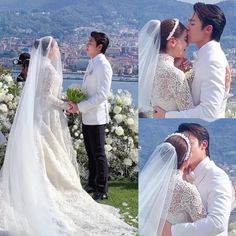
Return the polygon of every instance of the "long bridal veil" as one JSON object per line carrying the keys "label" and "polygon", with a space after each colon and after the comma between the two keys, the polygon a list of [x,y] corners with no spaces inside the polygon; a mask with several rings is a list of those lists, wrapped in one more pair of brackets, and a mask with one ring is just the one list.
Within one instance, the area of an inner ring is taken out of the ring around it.
{"label": "long bridal veil", "polygon": [[115,208],[96,203],[82,188],[78,173],[78,168],[72,145],[65,115],[62,110],[66,108],[64,103],[60,98],[61,89],[63,81],[59,49],[56,42],[52,37],[48,36],[36,41],[31,52],[31,57],[27,79],[22,93],[9,136],[5,158],[0,177],[0,235],[2,229],[6,235],[15,236],[81,236],[90,236],[130,235],[134,229],[120,219],[120,215]]}
{"label": "long bridal veil", "polygon": [[160,28],[161,22],[158,20],[151,20],[143,27],[139,33],[138,45],[139,55],[139,108],[141,112],[146,112],[150,111],[152,87],[157,65],[160,46]]}
{"label": "long bridal veil", "polygon": [[[38,111],[36,110],[37,98],[36,93],[40,78],[38,76],[42,57],[41,44],[37,50],[33,50],[27,79],[15,116],[9,136],[7,148],[3,166],[1,170],[0,189],[0,197],[1,221],[1,227],[8,230],[11,235],[35,235],[39,235],[39,233],[45,230],[44,235],[54,235],[56,224],[50,224],[50,228],[44,229],[44,225],[49,225],[47,222],[53,221],[51,209],[42,179],[43,177],[40,170],[41,166],[35,141],[35,131],[38,127],[39,123],[38,119],[36,115]],[[41,211],[38,211],[40,208],[45,210]],[[31,224],[35,226],[33,230]]]}
{"label": "long bridal veil", "polygon": [[[42,108],[37,92],[38,88],[43,82],[43,78],[39,78],[39,74],[41,69],[42,58],[46,56],[43,52],[42,40],[40,39],[38,47],[33,49],[31,54],[31,58],[28,75],[15,116],[9,136],[8,143],[3,166],[1,170],[0,189],[0,202],[1,216],[0,227],[7,230],[10,235],[55,235],[57,226],[54,222],[53,211],[42,180],[42,164],[38,156],[38,149],[35,140],[35,135],[39,130]],[[52,41],[52,37],[48,37],[48,40]],[[49,42],[49,48],[51,43]]]}
{"label": "long bridal veil", "polygon": [[172,198],[173,192],[175,185],[175,176],[177,168],[177,155],[174,147],[169,143],[163,143],[158,145],[139,174],[139,236],[157,236],[161,235],[163,228],[165,222],[167,217],[168,211]]}

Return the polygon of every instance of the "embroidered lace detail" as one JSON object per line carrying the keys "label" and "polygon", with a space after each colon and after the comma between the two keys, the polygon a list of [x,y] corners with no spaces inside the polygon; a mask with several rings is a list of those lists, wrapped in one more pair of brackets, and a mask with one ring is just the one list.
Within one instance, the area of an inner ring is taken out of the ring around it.
{"label": "embroidered lace detail", "polygon": [[173,111],[177,110],[179,111],[189,109],[193,107],[193,103],[187,79],[185,78],[185,74],[174,66],[174,58],[166,54],[160,54],[153,85],[152,96],[151,100],[152,106],[158,106],[162,107],[165,111]]}
{"label": "embroidered lace detail", "polygon": [[51,64],[46,61],[45,62],[44,73],[42,73],[43,75],[47,77],[47,79],[45,79],[44,88],[43,87],[44,92],[43,95],[44,95],[43,99],[45,99],[50,105],[55,106],[62,109],[66,109],[67,107],[67,103],[61,100],[59,96],[61,95],[62,90],[62,86],[60,83],[59,74],[58,76],[57,72]]}
{"label": "embroidered lace detail", "polygon": [[176,176],[176,183],[171,203],[168,214],[167,220],[172,224],[182,223],[193,222],[205,217],[207,216],[206,211],[203,206],[200,195],[195,185],[193,185],[187,182],[182,179],[182,172],[180,171],[179,170]]}

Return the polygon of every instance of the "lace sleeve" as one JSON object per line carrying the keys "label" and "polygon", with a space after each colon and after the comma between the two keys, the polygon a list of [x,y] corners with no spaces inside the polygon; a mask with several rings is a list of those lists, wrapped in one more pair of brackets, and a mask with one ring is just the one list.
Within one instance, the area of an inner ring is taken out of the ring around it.
{"label": "lace sleeve", "polygon": [[182,206],[184,206],[185,210],[190,216],[193,222],[194,222],[202,218],[205,218],[207,215],[206,211],[202,203],[200,195],[197,189],[194,185],[188,183],[188,188],[186,188],[185,194],[183,194],[182,202]]}
{"label": "lace sleeve", "polygon": [[176,101],[178,108],[180,111],[185,110],[192,108],[193,108],[193,104],[192,97],[191,95],[189,86],[184,74],[182,71],[177,71],[177,73],[173,73],[169,79],[171,81],[168,83],[168,87],[171,92],[173,95]]}
{"label": "lace sleeve", "polygon": [[47,68],[46,71],[46,80],[44,88],[45,92],[45,98],[49,104],[60,108],[66,110],[67,108],[67,102],[65,102],[54,95],[53,91],[55,90],[58,85],[57,84],[57,78],[55,77],[55,73],[50,69],[52,68]]}

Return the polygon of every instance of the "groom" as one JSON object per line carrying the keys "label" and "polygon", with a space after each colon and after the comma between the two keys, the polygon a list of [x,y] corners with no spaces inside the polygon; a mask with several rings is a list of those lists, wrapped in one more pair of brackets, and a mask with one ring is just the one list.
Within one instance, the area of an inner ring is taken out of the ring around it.
{"label": "groom", "polygon": [[182,111],[172,111],[166,112],[159,107],[156,107],[154,113],[154,117],[159,118],[194,118],[211,119],[224,118],[227,100],[225,95],[225,88],[226,68],[228,64],[220,45],[220,39],[224,29],[226,22],[225,16],[222,10],[218,6],[211,4],[197,3],[193,6],[194,12],[189,21],[188,28],[188,39],[189,43],[194,43],[199,49],[197,53],[197,58],[194,64],[194,68],[195,74],[193,82],[191,86],[191,90],[193,101],[195,107],[191,109]]}
{"label": "groom", "polygon": [[207,217],[192,223],[185,223],[177,224],[172,226],[168,223],[166,223],[163,231],[163,235],[168,236],[228,236],[228,225],[232,201],[232,185],[226,173],[221,169],[210,159],[209,146],[209,135],[207,130],[199,124],[191,123],[184,123],[179,126],[178,131],[188,136],[191,144],[191,150],[192,154],[189,160],[190,162],[190,167],[195,178],[195,184],[200,194],[204,206],[207,211]]}
{"label": "groom", "polygon": [[87,46],[87,53],[91,59],[87,68],[83,81],[82,88],[86,91],[87,99],[78,104],[70,103],[71,109],[68,111],[73,113],[78,112],[82,112],[82,128],[86,150],[89,160],[89,177],[88,184],[85,189],[89,193],[94,193],[93,198],[96,200],[101,200],[108,199],[107,190],[108,192],[108,165],[105,153],[104,144],[105,146],[105,126],[109,121],[108,104],[107,99],[110,91],[112,78],[112,69],[109,62],[104,55],[109,44],[109,40],[106,34],[99,32],[92,32],[86,46]]}

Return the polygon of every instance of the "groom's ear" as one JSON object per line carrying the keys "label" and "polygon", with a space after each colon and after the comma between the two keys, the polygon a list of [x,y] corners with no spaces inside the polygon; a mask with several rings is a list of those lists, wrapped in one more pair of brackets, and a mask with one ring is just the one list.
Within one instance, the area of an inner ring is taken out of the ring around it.
{"label": "groom's ear", "polygon": [[104,45],[100,44],[98,45],[97,46],[97,47],[100,51],[101,53],[103,46]]}
{"label": "groom's ear", "polygon": [[207,35],[211,36],[213,31],[213,26],[211,25],[207,25],[206,27],[205,25],[204,31],[205,31]]}
{"label": "groom's ear", "polygon": [[205,149],[206,150],[208,146],[208,141],[207,140],[203,140],[201,143],[201,149]]}

